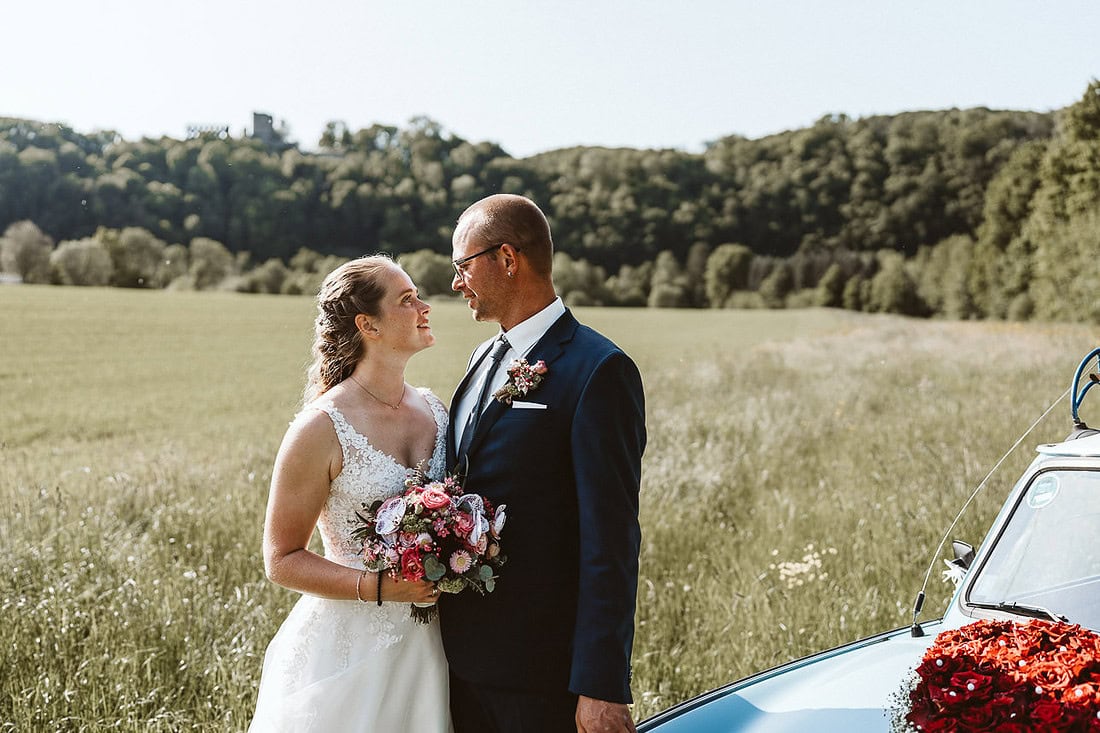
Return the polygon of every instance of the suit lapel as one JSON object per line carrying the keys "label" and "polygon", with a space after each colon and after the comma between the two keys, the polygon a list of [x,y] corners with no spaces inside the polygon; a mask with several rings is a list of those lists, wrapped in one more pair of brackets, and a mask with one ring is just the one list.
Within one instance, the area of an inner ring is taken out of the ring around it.
{"label": "suit lapel", "polygon": [[[530,364],[540,360],[544,361],[548,367],[563,354],[564,347],[572,338],[579,324],[568,310],[551,326],[530,351],[526,358]],[[482,416],[471,442],[467,455],[474,453],[492,427],[503,415],[508,408],[497,400],[491,399]],[[553,378],[551,371],[547,378]]]}
{"label": "suit lapel", "polygon": [[[478,368],[491,349],[483,344],[480,348],[482,353],[473,356],[464,376],[456,388],[451,400],[449,414],[449,423],[447,433],[447,466],[454,466],[457,460],[456,421],[456,411],[460,399],[468,387],[472,377],[476,372]],[[491,346],[491,339],[488,343]]]}

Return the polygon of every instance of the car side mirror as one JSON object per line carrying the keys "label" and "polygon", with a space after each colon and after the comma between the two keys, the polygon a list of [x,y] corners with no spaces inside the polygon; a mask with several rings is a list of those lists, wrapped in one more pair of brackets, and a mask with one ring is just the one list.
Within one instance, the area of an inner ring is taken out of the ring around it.
{"label": "car side mirror", "polygon": [[965,570],[969,569],[975,557],[975,552],[973,546],[961,540],[952,540],[952,548],[954,556],[953,564]]}

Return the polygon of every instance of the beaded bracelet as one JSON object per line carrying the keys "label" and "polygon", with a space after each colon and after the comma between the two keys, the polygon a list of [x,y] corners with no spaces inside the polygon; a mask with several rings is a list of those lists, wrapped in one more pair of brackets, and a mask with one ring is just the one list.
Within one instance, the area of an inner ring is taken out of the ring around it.
{"label": "beaded bracelet", "polygon": [[378,573],[377,576],[376,589],[377,587],[377,604],[380,608],[383,602],[382,599],[382,573]]}

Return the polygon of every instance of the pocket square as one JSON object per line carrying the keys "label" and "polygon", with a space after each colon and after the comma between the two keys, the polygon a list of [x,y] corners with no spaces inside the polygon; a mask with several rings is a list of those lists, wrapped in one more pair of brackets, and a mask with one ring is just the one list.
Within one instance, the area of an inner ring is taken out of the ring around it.
{"label": "pocket square", "polygon": [[546,404],[531,402],[513,400],[511,404],[512,409],[534,409],[543,410],[548,408]]}

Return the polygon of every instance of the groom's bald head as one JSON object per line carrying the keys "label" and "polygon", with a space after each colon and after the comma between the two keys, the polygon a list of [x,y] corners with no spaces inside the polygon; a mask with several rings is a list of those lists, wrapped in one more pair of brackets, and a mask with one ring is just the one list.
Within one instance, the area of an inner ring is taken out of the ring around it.
{"label": "groom's bald head", "polygon": [[454,235],[454,242],[477,241],[484,247],[505,243],[509,244],[526,258],[534,272],[544,277],[549,277],[552,269],[553,247],[551,232],[546,217],[536,204],[525,197],[512,194],[496,194],[485,198],[469,206],[458,219]]}

